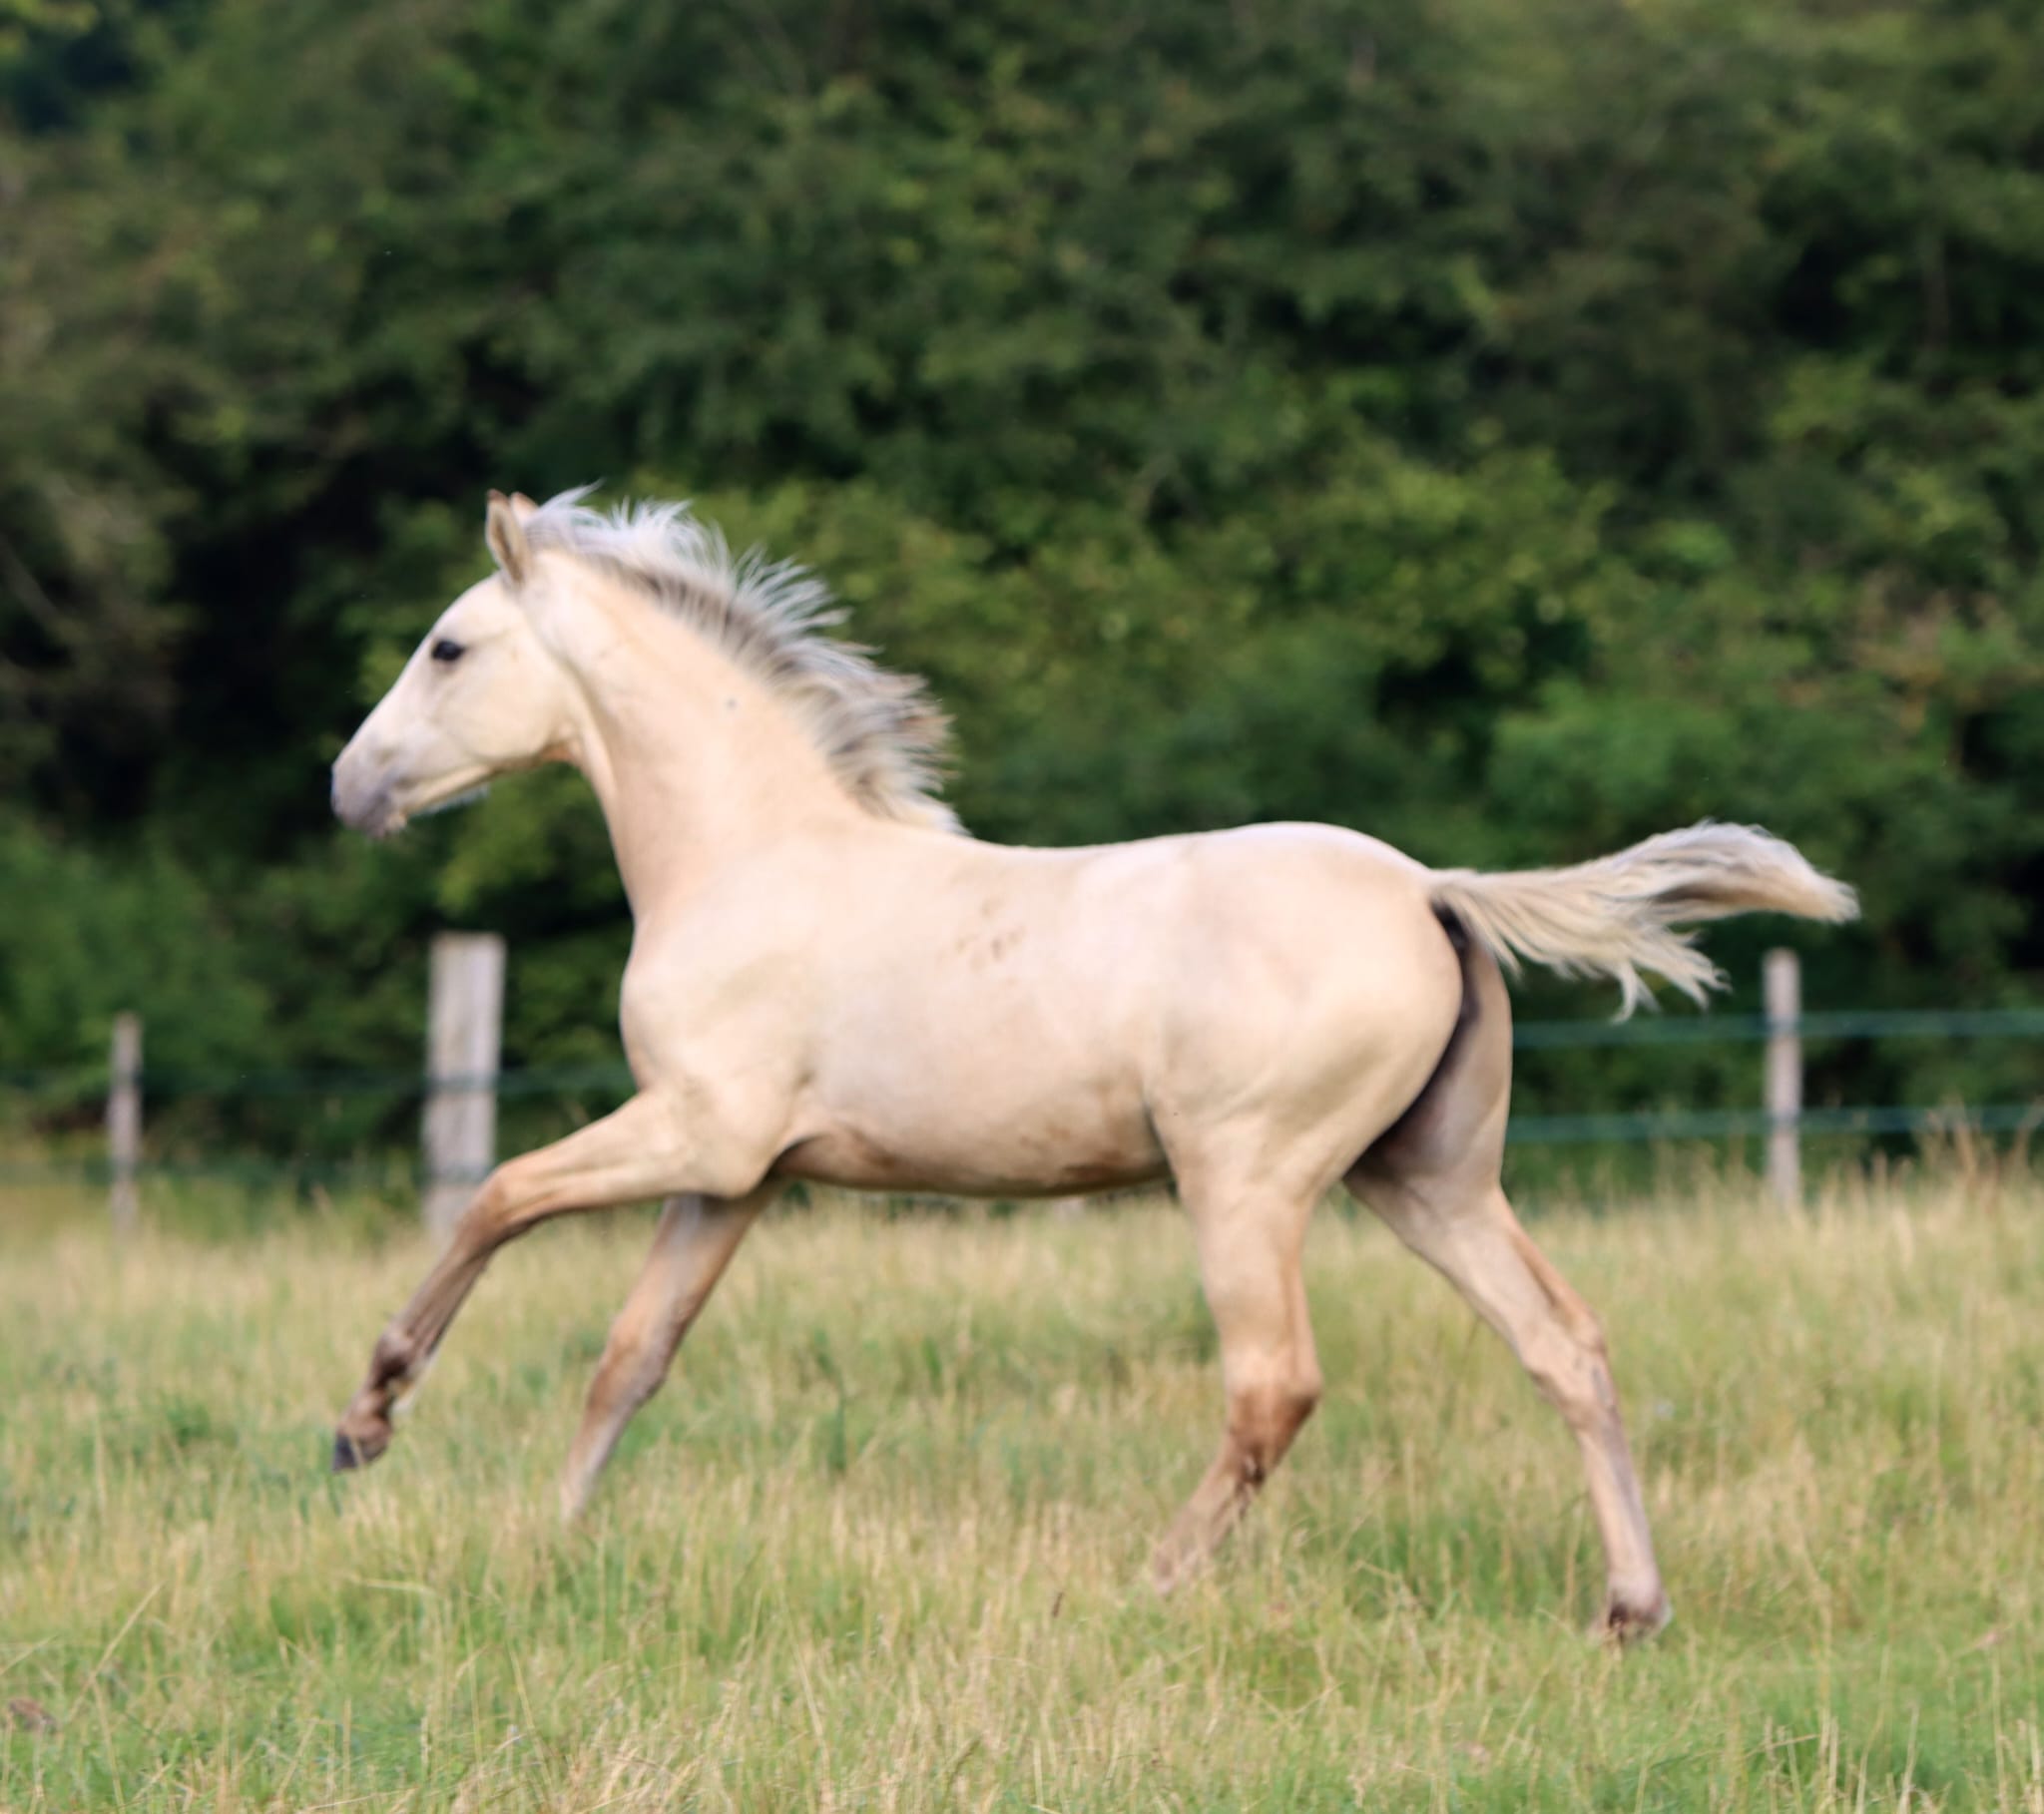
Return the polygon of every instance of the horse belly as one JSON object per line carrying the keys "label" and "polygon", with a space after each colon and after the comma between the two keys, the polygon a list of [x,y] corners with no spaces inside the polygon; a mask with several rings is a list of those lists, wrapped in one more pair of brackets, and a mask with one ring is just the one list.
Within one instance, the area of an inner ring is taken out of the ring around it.
{"label": "horse belly", "polygon": [[933,1191],[966,1195],[1057,1195],[1134,1185],[1162,1177],[1168,1167],[1138,1091],[1069,1089],[1034,1098],[993,1088],[944,1091],[939,1100],[917,1092],[889,1104],[865,1098],[817,1117],[815,1127],[784,1149],[774,1168],[782,1175],[862,1189]]}
{"label": "horse belly", "polygon": [[787,1148],[773,1167],[775,1175],[861,1190],[933,1192],[967,1196],[1058,1196],[1118,1188],[1158,1181],[1168,1170],[1160,1150],[1096,1153],[1035,1164],[1004,1163],[1000,1153],[916,1153],[894,1150],[863,1134],[842,1130],[806,1137]]}

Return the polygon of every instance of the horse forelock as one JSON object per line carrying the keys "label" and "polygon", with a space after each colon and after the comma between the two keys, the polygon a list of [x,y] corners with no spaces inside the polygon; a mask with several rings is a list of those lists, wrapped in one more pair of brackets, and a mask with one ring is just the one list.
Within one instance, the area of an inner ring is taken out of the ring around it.
{"label": "horse forelock", "polygon": [[521,527],[534,551],[555,550],[588,562],[672,614],[761,680],[787,704],[853,797],[874,816],[956,830],[957,819],[938,793],[949,744],[949,720],[920,678],[882,669],[866,650],[826,634],[845,618],[824,582],[795,562],[770,560],[756,549],[735,557],[720,530],[694,517],[685,502],[642,500],[600,509],[585,503],[591,486],[562,493],[527,514]]}

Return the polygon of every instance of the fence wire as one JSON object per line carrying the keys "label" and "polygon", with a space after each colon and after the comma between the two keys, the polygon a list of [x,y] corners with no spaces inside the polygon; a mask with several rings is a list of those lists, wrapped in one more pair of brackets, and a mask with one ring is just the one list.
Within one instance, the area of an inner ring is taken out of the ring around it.
{"label": "fence wire", "polygon": [[[426,1076],[416,1071],[284,1069],[145,1070],[140,1081],[147,1100],[156,1103],[266,1098],[423,1100],[428,1092],[492,1091],[504,1100],[629,1094],[635,1085],[629,1067],[616,1063],[518,1067],[492,1075]],[[1776,1120],[1764,1109],[1516,1115],[1508,1125],[1508,1142],[1520,1146],[1724,1139],[1767,1135]],[[1855,1010],[1803,1013],[1787,1029],[1803,1042],[1870,1039],[2018,1039],[2044,1037],[2044,1008],[1951,1011]],[[1763,1043],[1779,1030],[1765,1014],[1666,1019],[1651,1015],[1620,1022],[1556,1021],[1522,1023],[1513,1032],[1519,1051]],[[1932,1133],[2025,1134],[2044,1122],[2044,1096],[2031,1102],[1977,1107],[1881,1106],[1806,1108],[1790,1119],[1802,1136],[1880,1136]],[[147,1175],[308,1185],[415,1182],[418,1170],[387,1157],[337,1160],[248,1157],[144,1160]],[[110,1080],[105,1065],[0,1071],[0,1089],[49,1105],[85,1105],[105,1098]],[[111,1173],[104,1157],[0,1161],[0,1183],[58,1182],[104,1184]]]}

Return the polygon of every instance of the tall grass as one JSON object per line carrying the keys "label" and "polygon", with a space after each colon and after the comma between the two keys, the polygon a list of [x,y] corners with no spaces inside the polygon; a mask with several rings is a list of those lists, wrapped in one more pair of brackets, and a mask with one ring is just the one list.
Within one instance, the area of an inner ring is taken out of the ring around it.
{"label": "tall grass", "polygon": [[1798,1218],[1708,1191],[1620,1216],[1548,1215],[1537,1233],[1608,1321],[1679,1620],[1657,1645],[1620,1660],[1585,1641],[1601,1575],[1571,1443],[1505,1354],[1446,1287],[1366,1220],[1321,1216],[1308,1267],[1329,1398],[1223,1565],[1181,1596],[1160,1602],[1143,1582],[1149,1544],[1205,1465],[1220,1419],[1212,1339],[1175,1209],[1147,1201],[1065,1218],[887,1215],[840,1204],[774,1216],[756,1235],[625,1448],[585,1529],[558,1526],[552,1485],[587,1376],[650,1225],[642,1215],[544,1232],[499,1257],[384,1463],[338,1481],[322,1472],[332,1418],[425,1252],[315,1220],[245,1243],[150,1237],[117,1255],[90,1225],[12,1240],[0,1261],[0,1808],[1405,1809],[2044,1807],[2044,1194],[1982,1183],[1838,1190]]}

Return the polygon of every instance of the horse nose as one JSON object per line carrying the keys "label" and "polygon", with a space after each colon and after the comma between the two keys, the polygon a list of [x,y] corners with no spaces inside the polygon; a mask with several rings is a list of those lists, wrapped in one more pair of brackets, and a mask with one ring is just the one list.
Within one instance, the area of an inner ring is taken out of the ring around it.
{"label": "horse nose", "polygon": [[358,788],[351,784],[351,768],[346,751],[334,762],[330,771],[329,802],[334,815],[345,823],[352,823],[351,808],[354,804]]}
{"label": "horse nose", "polygon": [[355,742],[351,742],[333,764],[330,783],[330,803],[336,818],[352,829],[377,834],[388,815],[387,792],[373,762],[365,758]]}

